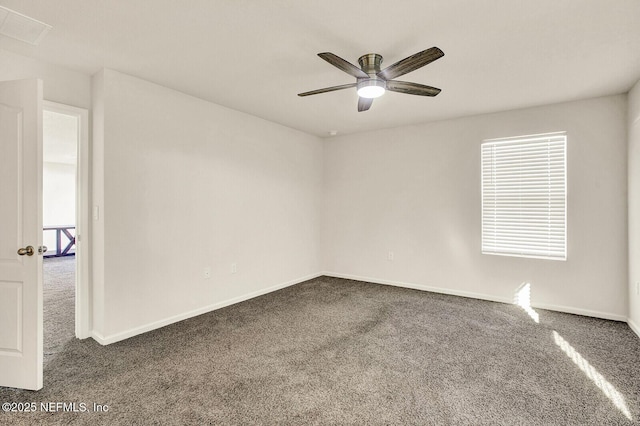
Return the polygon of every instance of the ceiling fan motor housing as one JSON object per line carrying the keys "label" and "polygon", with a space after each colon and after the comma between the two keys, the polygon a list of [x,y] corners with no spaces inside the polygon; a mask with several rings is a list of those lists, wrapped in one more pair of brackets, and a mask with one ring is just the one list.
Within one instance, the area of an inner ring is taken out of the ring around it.
{"label": "ceiling fan motor housing", "polygon": [[382,69],[380,67],[383,60],[382,56],[378,54],[371,53],[367,54],[361,56],[358,60],[362,70],[373,77]]}
{"label": "ceiling fan motor housing", "polygon": [[371,53],[362,56],[358,59],[361,69],[371,77],[367,78],[358,78],[357,81],[358,82],[357,87],[358,91],[366,87],[378,87],[382,89],[380,93],[384,93],[384,89],[386,89],[386,81],[376,75],[381,71],[381,64],[383,60],[382,55]]}

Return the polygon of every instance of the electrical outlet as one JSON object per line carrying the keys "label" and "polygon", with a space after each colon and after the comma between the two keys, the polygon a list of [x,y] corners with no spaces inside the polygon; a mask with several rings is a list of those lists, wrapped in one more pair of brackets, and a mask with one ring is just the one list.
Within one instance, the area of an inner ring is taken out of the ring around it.
{"label": "electrical outlet", "polygon": [[234,274],[237,272],[237,265],[236,263],[232,263],[230,269],[231,273]]}
{"label": "electrical outlet", "polygon": [[389,251],[388,254],[388,259],[389,261],[393,261],[394,259],[394,253],[393,251]]}
{"label": "electrical outlet", "polygon": [[211,268],[209,267],[205,267],[203,271],[203,277],[206,279],[210,279],[211,277]]}

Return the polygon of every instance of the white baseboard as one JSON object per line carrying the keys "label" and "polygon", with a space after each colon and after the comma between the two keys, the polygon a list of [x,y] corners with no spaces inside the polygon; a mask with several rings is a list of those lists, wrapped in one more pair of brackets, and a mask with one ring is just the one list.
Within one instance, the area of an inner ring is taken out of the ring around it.
{"label": "white baseboard", "polygon": [[513,298],[504,298],[486,294],[456,290],[447,288],[428,286],[419,284],[393,281],[373,278],[332,272],[324,272],[323,275],[333,277],[373,283],[413,289],[431,292],[458,296],[497,302],[510,304],[513,303]]}
{"label": "white baseboard", "polygon": [[[322,275],[333,277],[393,286],[458,296],[497,302],[511,304],[514,302],[513,297],[509,298],[501,297],[489,294],[461,291],[448,288],[428,286],[419,284],[394,281],[373,278],[325,271]],[[586,316],[624,322],[627,322],[627,317],[619,315],[558,305],[542,304],[531,303],[533,308],[543,309]]]}
{"label": "white baseboard", "polygon": [[640,336],[640,328],[634,321],[629,318],[628,317],[627,322],[629,326],[635,333],[639,338]]}
{"label": "white baseboard", "polygon": [[579,315],[622,322],[627,322],[627,317],[615,314],[605,312],[589,310],[565,306],[548,304],[533,303],[530,305],[534,308],[536,308],[554,311]]}
{"label": "white baseboard", "polygon": [[92,338],[96,341],[102,345],[106,345],[106,339],[103,335],[98,332],[94,330],[92,330],[90,336]]}
{"label": "white baseboard", "polygon": [[93,330],[90,336],[101,345],[108,345],[150,331],[193,317],[244,301],[272,292],[321,276],[320,272],[283,283],[220,302],[209,305],[190,311],[176,315],[141,326],[137,327],[118,333],[107,336],[105,336]]}

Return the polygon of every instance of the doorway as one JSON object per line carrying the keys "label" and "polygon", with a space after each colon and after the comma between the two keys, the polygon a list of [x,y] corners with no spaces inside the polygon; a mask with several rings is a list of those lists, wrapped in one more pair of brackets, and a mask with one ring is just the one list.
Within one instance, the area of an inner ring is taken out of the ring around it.
{"label": "doorway", "polygon": [[44,101],[43,109],[43,243],[48,249],[43,258],[44,282],[44,305],[45,355],[57,352],[62,344],[74,336],[81,339],[89,337],[89,310],[88,231],[88,110],[57,103]]}

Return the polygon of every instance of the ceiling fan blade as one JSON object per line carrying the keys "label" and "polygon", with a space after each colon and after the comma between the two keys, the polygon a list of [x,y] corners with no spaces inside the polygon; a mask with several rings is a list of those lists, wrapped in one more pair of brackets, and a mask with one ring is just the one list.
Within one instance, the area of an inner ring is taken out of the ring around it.
{"label": "ceiling fan blade", "polygon": [[441,91],[441,89],[433,87],[415,83],[401,81],[391,80],[386,82],[386,86],[387,90],[395,92],[414,95],[427,96],[434,96],[438,95]]}
{"label": "ceiling fan blade", "polygon": [[373,98],[367,98],[359,97],[358,104],[358,111],[361,112],[368,110],[371,106],[373,102]]}
{"label": "ceiling fan blade", "polygon": [[343,71],[349,74],[354,77],[359,78],[369,78],[370,76],[366,73],[356,66],[332,53],[328,52],[320,53],[319,52],[318,56]]}
{"label": "ceiling fan blade", "polygon": [[391,65],[378,73],[376,75],[386,80],[390,80],[415,70],[420,68],[444,56],[444,53],[437,47],[432,47],[408,57]]}
{"label": "ceiling fan blade", "polygon": [[326,88],[320,89],[315,90],[298,94],[298,96],[302,96],[300,97],[312,95],[329,92],[339,90],[355,87],[357,86],[357,83],[350,83],[352,84],[347,84],[338,86],[334,86]]}

